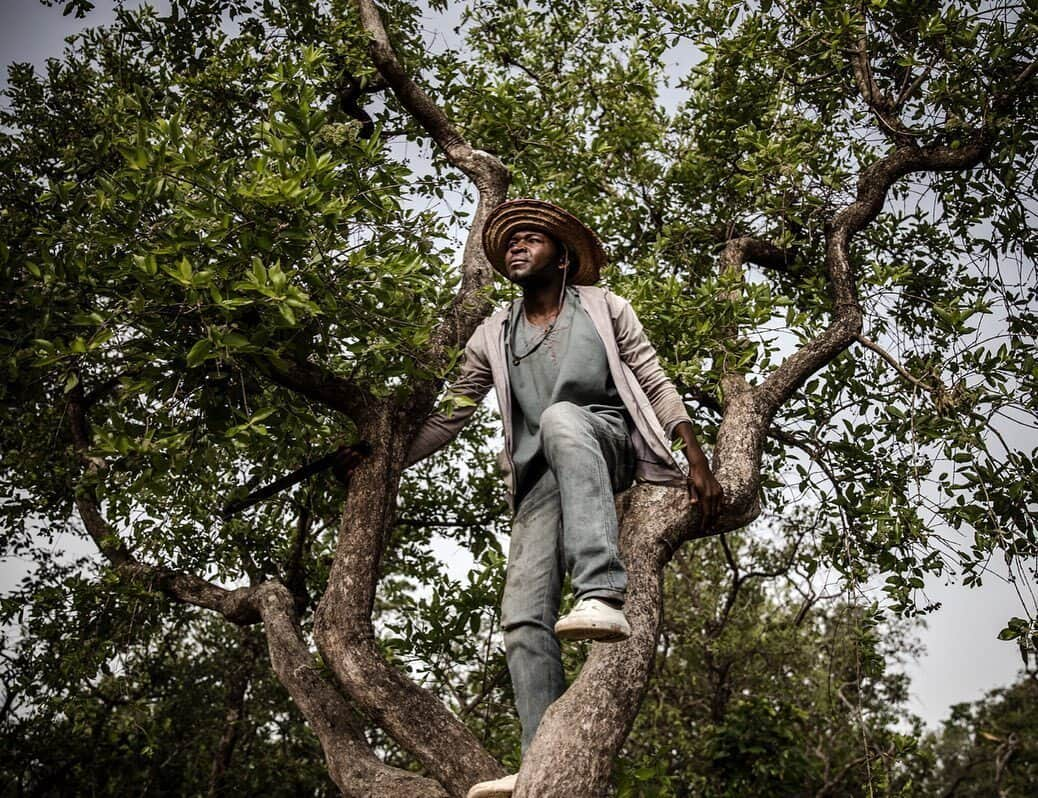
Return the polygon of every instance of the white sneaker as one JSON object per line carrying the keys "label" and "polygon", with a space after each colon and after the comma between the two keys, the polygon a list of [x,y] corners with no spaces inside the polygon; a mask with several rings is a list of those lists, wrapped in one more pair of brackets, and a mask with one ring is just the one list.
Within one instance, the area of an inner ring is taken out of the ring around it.
{"label": "white sneaker", "polygon": [[578,601],[572,610],[557,622],[554,628],[557,638],[567,640],[594,640],[602,642],[617,642],[628,638],[631,632],[629,624],[622,610],[614,608],[602,600],[595,598],[586,598]]}
{"label": "white sneaker", "polygon": [[513,794],[517,779],[517,774],[512,774],[496,780],[477,783],[467,792],[467,798],[504,798]]}

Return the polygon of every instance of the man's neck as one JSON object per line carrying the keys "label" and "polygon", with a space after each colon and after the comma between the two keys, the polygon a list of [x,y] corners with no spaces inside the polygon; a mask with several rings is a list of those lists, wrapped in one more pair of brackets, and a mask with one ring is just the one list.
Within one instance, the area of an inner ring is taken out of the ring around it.
{"label": "man's neck", "polygon": [[544,320],[549,320],[555,317],[561,308],[561,302],[564,280],[561,274],[560,278],[547,283],[523,287],[523,306],[525,314],[528,320],[535,323]]}

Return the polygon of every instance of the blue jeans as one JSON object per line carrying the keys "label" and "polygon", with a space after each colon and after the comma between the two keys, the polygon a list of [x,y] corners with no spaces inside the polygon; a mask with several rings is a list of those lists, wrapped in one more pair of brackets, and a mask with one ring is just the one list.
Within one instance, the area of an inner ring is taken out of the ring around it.
{"label": "blue jeans", "polygon": [[565,572],[569,571],[575,599],[597,597],[623,602],[628,579],[617,550],[618,528],[613,496],[632,483],[634,467],[634,453],[628,432],[615,423],[568,401],[549,406],[540,417],[542,450],[549,468],[523,498],[513,522],[501,616],[506,655],[522,729],[522,753],[527,751],[545,710],[566,690],[559,643],[554,633]]}

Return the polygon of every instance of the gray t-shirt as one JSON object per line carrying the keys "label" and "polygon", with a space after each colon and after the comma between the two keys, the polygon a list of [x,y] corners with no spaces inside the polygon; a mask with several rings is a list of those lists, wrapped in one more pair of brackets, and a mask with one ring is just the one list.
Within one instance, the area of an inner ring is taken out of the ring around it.
{"label": "gray t-shirt", "polygon": [[531,351],[544,336],[544,329],[526,321],[521,299],[514,302],[509,317],[507,346],[509,378],[513,397],[513,459],[517,503],[548,467],[542,453],[540,434],[540,416],[550,405],[565,401],[584,407],[623,430],[627,430],[626,411],[612,380],[604,346],[590,318],[580,305],[579,294],[569,286],[561,312],[552,331],[532,353],[516,364],[514,359]]}

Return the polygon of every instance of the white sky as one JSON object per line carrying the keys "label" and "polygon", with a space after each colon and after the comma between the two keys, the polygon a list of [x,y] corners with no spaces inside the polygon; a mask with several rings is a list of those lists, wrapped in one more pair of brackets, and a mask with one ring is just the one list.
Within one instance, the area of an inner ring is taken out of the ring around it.
{"label": "white sky", "polygon": [[[943,580],[929,579],[926,592],[930,600],[943,603],[942,609],[928,617],[928,627],[920,634],[927,653],[907,668],[912,681],[910,710],[932,726],[947,716],[951,704],[979,699],[988,689],[1013,683],[1022,664],[1016,644],[997,641],[996,636],[1009,617],[1021,614],[1020,604],[1011,586],[992,575],[979,590],[943,584]],[[0,0],[0,61],[5,67],[0,80],[0,86],[7,87],[6,64],[18,61],[32,62],[41,73],[46,57],[59,57],[64,47],[64,37],[90,26],[110,23],[114,18],[112,0],[95,0],[97,8],[83,20],[62,16],[59,9],[42,6],[38,0]],[[25,571],[27,563],[16,561],[0,561],[0,591],[6,592]],[[463,550],[443,546],[439,549],[449,558],[452,577],[462,579],[471,564]],[[84,553],[84,542],[65,536],[70,555]],[[163,14],[169,9],[167,0],[153,0],[152,4]]]}

